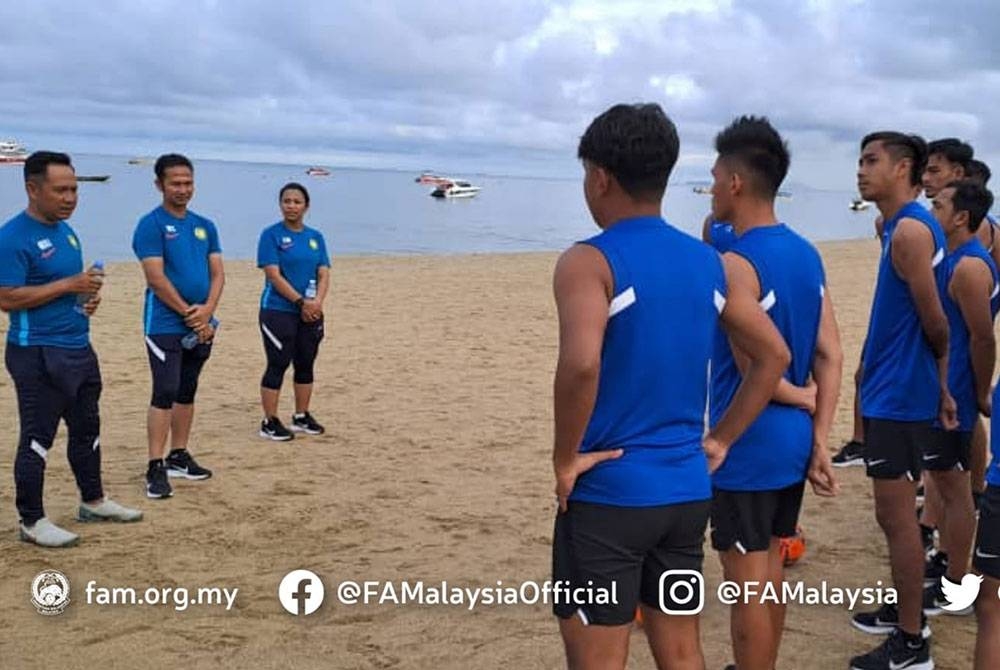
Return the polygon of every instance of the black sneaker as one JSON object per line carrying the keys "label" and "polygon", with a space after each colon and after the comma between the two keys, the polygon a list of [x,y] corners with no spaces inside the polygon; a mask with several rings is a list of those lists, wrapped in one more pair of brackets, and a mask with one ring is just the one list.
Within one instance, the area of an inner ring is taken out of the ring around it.
{"label": "black sneaker", "polygon": [[283,425],[277,417],[272,417],[262,421],[259,433],[261,437],[275,441],[286,441],[294,439],[294,434]]}
{"label": "black sneaker", "polygon": [[831,458],[833,467],[844,467],[864,465],[864,444],[855,440],[851,440],[843,445],[840,451]]}
{"label": "black sneaker", "polygon": [[851,659],[851,670],[933,670],[934,664],[930,656],[930,642],[923,638],[918,646],[912,647],[908,644],[900,631],[894,631],[882,644],[868,653]]}
{"label": "black sneaker", "polygon": [[924,549],[925,559],[930,559],[935,553],[935,537],[936,529],[932,527],[923,524],[919,524],[923,548]]}
{"label": "black sneaker", "polygon": [[946,574],[948,567],[948,557],[946,552],[936,551],[925,563],[924,587],[928,587],[940,583],[940,578]]}
{"label": "black sneaker", "polygon": [[173,477],[184,478],[192,480],[203,480],[212,477],[212,471],[202,467],[197,463],[186,449],[178,449],[170,452],[165,460],[168,476]]}
{"label": "black sneaker", "polygon": [[172,489],[167,477],[166,467],[163,461],[156,461],[149,465],[146,475],[146,481],[147,497],[153,499],[158,499],[167,498],[172,496]]}
{"label": "black sneaker", "polygon": [[[853,616],[851,622],[854,627],[866,633],[879,635],[892,633],[899,628],[899,618],[897,605],[891,604],[885,604],[878,611],[868,612],[859,612]],[[921,616],[921,633],[924,639],[931,638],[931,631],[928,625],[926,615]]]}
{"label": "black sneaker", "polygon": [[294,414],[292,418],[292,423],[291,427],[293,431],[300,432],[304,432],[311,435],[323,434],[326,430],[321,424],[317,423],[308,411],[303,414]]}

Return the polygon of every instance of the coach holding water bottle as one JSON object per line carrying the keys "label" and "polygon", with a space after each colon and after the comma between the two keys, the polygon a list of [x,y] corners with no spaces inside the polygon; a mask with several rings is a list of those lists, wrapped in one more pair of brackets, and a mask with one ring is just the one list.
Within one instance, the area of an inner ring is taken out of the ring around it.
{"label": "coach holding water bottle", "polygon": [[[261,399],[264,416],[260,428],[259,436],[276,441],[292,440],[294,435],[292,431],[316,435],[324,432],[324,427],[315,420],[309,410],[313,387],[313,367],[324,332],[323,303],[328,291],[330,260],[322,233],[305,225],[304,218],[309,206],[309,193],[303,185],[293,182],[285,185],[278,194],[283,220],[268,227],[262,232],[258,247],[257,265],[265,272],[265,284],[262,296],[259,320],[268,365],[261,381]],[[295,407],[290,430],[277,417],[280,390],[285,372],[290,364],[294,365],[294,387]]]}
{"label": "coach holding water bottle", "polygon": [[20,519],[20,535],[23,540],[47,547],[71,546],[79,537],[47,520],[43,506],[44,471],[60,420],[66,421],[68,432],[67,456],[82,498],[76,517],[81,521],[137,521],[143,517],[140,511],[126,508],[105,497],[102,485],[99,405],[102,383],[98,361],[89,339],[89,320],[98,307],[104,278],[103,266],[99,261],[84,273],[81,243],[67,222],[77,205],[77,180],[68,155],[43,151],[30,155],[23,166],[29,207],[0,228],[0,309],[11,314],[4,359],[17,393],[20,429],[15,465],[16,504]]}
{"label": "coach holding water bottle", "polygon": [[[154,499],[170,497],[173,493],[168,477],[202,480],[211,477],[212,472],[195,461],[188,449],[194,414],[194,399],[201,370],[210,355],[217,322],[213,317],[224,286],[224,272],[218,233],[213,222],[191,211],[187,207],[194,193],[193,167],[189,159],[179,154],[168,154],[159,157],[155,164],[156,185],[163,197],[162,204],[141,218],[134,233],[133,250],[141,262],[147,284],[144,312],[144,335],[152,376],[152,398],[147,417],[148,453],[149,460],[146,477],[147,496]],[[172,449],[164,458],[168,434]]]}

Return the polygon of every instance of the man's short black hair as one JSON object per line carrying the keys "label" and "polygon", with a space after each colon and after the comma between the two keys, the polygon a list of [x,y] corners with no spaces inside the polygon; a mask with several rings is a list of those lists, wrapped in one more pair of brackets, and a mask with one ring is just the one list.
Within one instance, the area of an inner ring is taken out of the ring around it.
{"label": "man's short black hair", "polygon": [[676,127],[657,103],[630,104],[615,105],[594,119],[581,138],[578,149],[578,158],[588,161],[609,171],[624,190],[635,200],[653,202],[661,200],[669,177],[678,157],[679,143]]}
{"label": "man's short black hair", "polygon": [[994,200],[992,193],[983,186],[972,180],[965,179],[949,183],[945,188],[954,189],[952,197],[952,204],[955,212],[968,211],[969,219],[969,227],[972,232],[976,232],[986,215],[992,207]]}
{"label": "man's short black hair", "polygon": [[932,155],[939,154],[943,156],[949,162],[961,165],[963,169],[963,174],[967,175],[968,163],[973,159],[974,151],[970,145],[956,138],[945,138],[929,142],[927,146],[927,153],[928,157]]}
{"label": "man's short black hair", "polygon": [[48,151],[37,151],[28,156],[25,162],[23,170],[24,178],[26,182],[33,179],[37,181],[44,181],[47,175],[48,165],[63,165],[73,168],[69,155],[64,153]]}
{"label": "man's short black hair", "polygon": [[766,117],[741,116],[716,136],[715,147],[720,159],[727,161],[734,161],[747,171],[751,188],[756,195],[770,199],[774,198],[789,169],[790,155],[787,145]]}
{"label": "man's short black hair", "polygon": [[977,182],[985,187],[991,177],[991,171],[987,164],[977,159],[970,160],[965,169],[966,174],[966,178]]}
{"label": "man's short black hair", "polygon": [[167,169],[174,167],[186,167],[193,172],[193,166],[190,160],[184,155],[173,153],[161,155],[156,161],[154,167],[154,171],[158,180],[162,181],[165,175]]}
{"label": "man's short black hair", "polygon": [[865,136],[861,143],[861,150],[870,143],[876,141],[880,142],[896,163],[904,158],[911,161],[910,186],[917,186],[921,184],[922,175],[926,165],[928,155],[926,142],[919,135],[906,134],[894,131],[879,131]]}

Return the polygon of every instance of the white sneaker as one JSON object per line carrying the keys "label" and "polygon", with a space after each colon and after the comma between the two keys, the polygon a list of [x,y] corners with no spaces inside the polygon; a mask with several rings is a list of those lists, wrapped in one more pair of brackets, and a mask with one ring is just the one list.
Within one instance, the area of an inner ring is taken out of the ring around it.
{"label": "white sneaker", "polygon": [[100,504],[92,505],[81,502],[78,509],[77,520],[84,522],[102,521],[133,522],[142,520],[143,514],[140,510],[125,507],[106,497]]}
{"label": "white sneaker", "polygon": [[47,519],[43,517],[36,522],[33,526],[29,527],[21,523],[19,527],[21,540],[45,547],[67,547],[75,545],[79,540],[79,536],[73,533],[58,527]]}

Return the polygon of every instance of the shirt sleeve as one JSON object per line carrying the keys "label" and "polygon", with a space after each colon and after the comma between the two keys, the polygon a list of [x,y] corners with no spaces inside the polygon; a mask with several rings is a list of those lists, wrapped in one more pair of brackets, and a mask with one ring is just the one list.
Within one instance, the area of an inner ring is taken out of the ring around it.
{"label": "shirt sleeve", "polygon": [[163,241],[161,232],[152,217],[147,216],[142,218],[139,222],[133,236],[132,247],[135,254],[140,260],[153,257],[164,257]]}
{"label": "shirt sleeve", "polygon": [[11,287],[19,287],[27,285],[27,277],[30,266],[30,261],[27,252],[13,244],[9,244],[5,239],[4,243],[0,244],[0,286]]}
{"label": "shirt sleeve", "polygon": [[216,225],[211,221],[207,221],[209,234],[209,254],[221,254],[222,252],[220,241]]}
{"label": "shirt sleeve", "polygon": [[257,254],[257,266],[260,268],[270,265],[279,265],[279,260],[278,251],[274,243],[273,237],[270,233],[270,228],[263,230],[259,239]]}
{"label": "shirt sleeve", "polygon": [[325,237],[319,232],[319,240],[321,252],[320,266],[331,267],[331,263],[330,258],[328,254],[327,246],[325,241]]}

